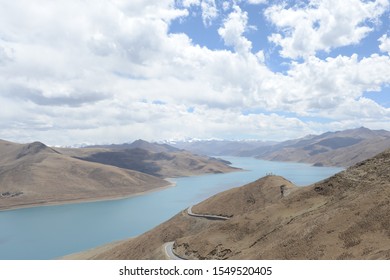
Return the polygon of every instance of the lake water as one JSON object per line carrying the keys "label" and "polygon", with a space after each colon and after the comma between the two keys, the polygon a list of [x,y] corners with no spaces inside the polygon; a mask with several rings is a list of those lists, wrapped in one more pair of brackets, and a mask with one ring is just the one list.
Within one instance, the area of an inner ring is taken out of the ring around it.
{"label": "lake water", "polygon": [[182,210],[219,192],[251,182],[269,173],[283,176],[299,186],[307,185],[328,177],[342,170],[341,168],[315,167],[306,164],[262,161],[251,158],[222,157],[232,162],[234,166],[243,168],[247,171],[224,174],[206,175],[182,178],[175,178],[176,186],[147,194],[120,200],[84,203],[55,206],[45,206],[0,212],[0,259],[52,259],[68,254],[84,250],[117,240],[123,239],[141,234],[170,218]]}

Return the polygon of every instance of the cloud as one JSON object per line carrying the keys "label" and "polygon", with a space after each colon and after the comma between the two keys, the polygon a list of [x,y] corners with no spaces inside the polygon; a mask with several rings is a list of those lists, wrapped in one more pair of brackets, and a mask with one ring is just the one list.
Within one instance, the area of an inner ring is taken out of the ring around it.
{"label": "cloud", "polygon": [[187,8],[189,8],[191,6],[199,6],[201,2],[201,0],[182,0],[182,5]]}
{"label": "cloud", "polygon": [[299,6],[287,7],[287,4],[274,5],[266,9],[265,14],[268,20],[276,26],[280,31],[269,36],[269,40],[276,45],[281,47],[280,55],[284,57],[296,59],[300,57],[306,58],[311,55],[315,55],[317,51],[324,51],[328,52],[333,49],[339,47],[357,44],[373,30],[374,22],[389,8],[389,1],[385,0],[368,1],[352,0],[341,1],[333,0],[316,0],[303,7]]}
{"label": "cloud", "polygon": [[0,45],[0,67],[3,64],[5,64],[13,60],[13,50]]}
{"label": "cloud", "polygon": [[256,5],[259,4],[263,4],[267,3],[268,0],[248,0],[246,1],[250,4]]}
{"label": "cloud", "polygon": [[38,105],[47,106],[62,106],[79,107],[87,103],[92,104],[102,100],[106,99],[109,95],[97,92],[61,92],[61,88],[57,93],[54,88],[47,96],[41,91],[34,89],[26,88],[22,86],[15,85],[5,89],[6,94],[3,96],[7,96],[10,98],[16,98],[20,99],[24,101],[29,101],[34,103]]}
{"label": "cloud", "polygon": [[99,56],[107,56],[116,52],[117,46],[116,44],[104,35],[100,33],[94,33],[90,38],[88,44],[89,47],[93,53]]}
{"label": "cloud", "polygon": [[218,34],[222,37],[224,41],[226,46],[233,47],[236,52],[240,54],[244,54],[250,52],[252,47],[251,42],[244,37],[243,34],[246,30],[248,21],[248,17],[247,13],[242,11],[239,6],[235,5],[233,8],[234,11],[230,13],[226,19],[224,20],[223,27],[218,29]]}
{"label": "cloud", "polygon": [[383,52],[387,52],[390,56],[390,38],[388,38],[387,34],[385,34],[378,39],[378,41],[380,42],[379,49]]}
{"label": "cloud", "polygon": [[[194,107],[193,112],[189,112],[187,107],[183,105],[159,104],[136,102],[127,105],[127,110],[122,110],[106,101],[98,105],[102,109],[104,104],[108,109],[100,110],[94,106],[95,116],[89,111],[83,114],[74,108],[66,107],[59,108],[59,112],[51,117],[49,112],[23,122],[18,126],[14,124],[5,131],[2,125],[1,134],[5,135],[12,132],[13,136],[22,139],[26,142],[44,138],[46,143],[65,145],[69,143],[76,143],[74,139],[83,139],[78,142],[97,143],[129,142],[133,137],[151,140],[195,138],[211,138],[217,135],[222,138],[238,139],[246,137],[253,138],[265,138],[276,137],[281,130],[289,131],[283,137],[294,137],[307,132],[305,124],[296,118],[286,118],[273,114],[263,114],[243,115],[239,110],[210,108],[201,105]],[[73,117],[68,119],[62,117],[71,113]],[[100,118],[95,117],[100,114]],[[186,126],[182,124],[191,124]]]}
{"label": "cloud", "polygon": [[[43,1],[40,7],[30,1],[8,1],[0,11],[0,137],[20,141],[40,140],[52,144],[70,144],[80,142],[126,142],[138,137],[152,140],[192,137],[246,138],[278,139],[283,131],[288,131],[282,137],[297,137],[323,129],[347,127],[353,125],[370,125],[389,129],[389,110],[362,95],[366,91],[379,91],[389,84],[390,63],[388,54],[374,54],[366,57],[341,55],[333,58],[321,59],[309,54],[320,47],[317,41],[307,48],[286,47],[281,50],[299,55],[305,54],[306,61],[289,63],[286,73],[273,72],[267,65],[262,50],[252,53],[252,43],[244,36],[248,27],[249,15],[244,9],[246,3],[240,6],[231,4],[224,14],[216,9],[215,1],[203,2],[211,7],[209,20],[216,24],[215,16],[224,17],[215,39],[222,38],[227,46],[232,47],[234,51],[224,49],[214,50],[195,44],[186,33],[169,33],[172,20],[188,16],[195,5],[201,5],[201,1],[185,1],[178,9],[173,0],[101,1]],[[300,120],[302,116],[313,118],[326,118],[332,120],[328,125]],[[281,33],[281,43],[296,36],[298,28]],[[301,9],[304,16],[318,11],[322,6]],[[382,36],[379,43],[386,52],[387,37]],[[296,26],[295,21],[284,17],[288,22],[287,27]],[[296,16],[299,10],[281,8]],[[305,39],[312,34],[303,32]],[[371,15],[360,18],[372,19]],[[330,13],[338,12],[331,8]],[[257,113],[243,114],[248,111]]]}
{"label": "cloud", "polygon": [[209,26],[212,22],[218,15],[218,10],[216,6],[215,0],[202,0],[201,5],[202,12],[202,16],[203,22],[205,26]]}
{"label": "cloud", "polygon": [[[269,92],[269,99],[265,98],[262,95],[258,96],[265,106],[271,110],[285,110],[296,113],[303,116],[319,116],[334,119],[342,119],[357,115],[365,105],[370,105],[365,114],[373,118],[389,115],[389,111],[374,102],[368,104],[366,99],[362,99],[364,91],[380,91],[382,87],[390,83],[390,79],[387,73],[390,73],[390,60],[388,56],[373,55],[367,58],[363,58],[359,60],[357,54],[350,57],[340,56],[323,60],[312,56],[302,63],[295,63],[285,76],[281,75],[272,77],[272,82],[264,83],[262,93]],[[355,106],[348,106],[353,103]]]}

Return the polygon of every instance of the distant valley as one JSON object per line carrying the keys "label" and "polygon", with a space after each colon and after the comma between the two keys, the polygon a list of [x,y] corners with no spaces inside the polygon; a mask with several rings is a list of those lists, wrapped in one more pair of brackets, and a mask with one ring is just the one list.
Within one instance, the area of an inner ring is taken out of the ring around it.
{"label": "distant valley", "polygon": [[309,135],[300,139],[290,140],[278,143],[273,142],[253,141],[220,141],[216,140],[204,141],[181,142],[173,143],[174,147],[185,149],[195,153],[213,155],[249,156],[267,160],[278,161],[289,161],[309,163],[319,166],[338,166],[347,167],[373,156],[389,147],[390,147],[390,132],[383,130],[372,130],[362,127],[360,128],[334,132],[329,132],[319,135]]}

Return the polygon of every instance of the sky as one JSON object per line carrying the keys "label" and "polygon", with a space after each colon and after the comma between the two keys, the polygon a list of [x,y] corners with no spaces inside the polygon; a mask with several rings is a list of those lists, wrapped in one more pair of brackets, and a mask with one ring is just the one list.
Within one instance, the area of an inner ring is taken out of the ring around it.
{"label": "sky", "polygon": [[304,1],[231,0],[227,1],[209,0],[55,0],[0,0],[0,139],[23,143],[38,141],[51,145],[59,145],[123,143],[139,139],[153,141],[194,139],[250,139],[279,141],[332,131],[361,127],[390,130],[390,0],[322,0]]}

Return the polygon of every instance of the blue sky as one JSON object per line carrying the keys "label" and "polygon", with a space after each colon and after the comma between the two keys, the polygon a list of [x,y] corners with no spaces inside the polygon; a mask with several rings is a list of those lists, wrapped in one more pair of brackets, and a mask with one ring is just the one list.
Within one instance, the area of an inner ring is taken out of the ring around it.
{"label": "blue sky", "polygon": [[[251,4],[245,1],[237,1],[236,5],[248,15],[248,27],[244,35],[252,44],[252,51],[255,52],[262,50],[266,53],[266,64],[272,71],[277,72],[285,73],[289,68],[290,59],[281,57],[278,54],[279,47],[269,43],[267,37],[272,33],[277,31],[271,22],[268,21],[264,15],[264,11],[269,7],[266,3],[258,5]],[[227,3],[229,1],[215,1],[216,5],[220,5],[219,14],[210,24],[204,24],[202,18],[202,10],[200,6],[193,5],[189,11],[189,16],[172,21],[169,31],[172,33],[184,33],[188,35],[194,43],[212,49],[224,50],[222,49],[234,50],[229,46],[225,46],[223,40],[218,34],[218,30],[231,9],[225,10],[221,7],[223,2]],[[384,34],[389,34],[389,13],[388,10],[375,19],[375,22],[365,21],[366,25],[373,29],[359,42],[344,46],[327,51],[319,51],[315,56],[325,59],[328,57],[336,57],[340,55],[347,56],[358,54],[360,58],[369,56],[374,53],[380,53],[378,39]],[[366,92],[362,95],[373,100],[386,108],[390,108],[390,87],[385,85],[380,92]],[[287,7],[295,7],[297,1],[285,1]],[[178,1],[179,6],[184,4]],[[297,2],[302,4],[302,1]]]}
{"label": "blue sky", "polygon": [[80,143],[122,143],[141,138],[152,141],[196,138],[282,140],[363,126],[373,129],[390,129],[390,61],[389,0],[348,0],[278,1],[256,0],[143,0],[121,1],[117,0],[55,1],[18,1],[0,0],[0,138],[18,142],[41,141],[53,145],[70,145]]}
{"label": "blue sky", "polygon": [[[191,38],[194,43],[212,49],[217,49],[222,50],[227,49],[233,51],[233,47],[225,45],[223,39],[219,36],[218,31],[224,20],[231,10],[223,11],[223,7],[219,9],[220,15],[209,24],[204,24],[202,17],[202,10],[200,6],[193,6],[189,11],[189,16],[175,20],[171,23],[169,31],[173,33],[185,33]],[[268,43],[267,37],[273,30],[271,23],[267,22],[263,13],[267,5],[257,5],[249,4],[246,2],[240,2],[236,4],[248,14],[248,27],[245,31],[245,35],[252,43],[252,51],[255,52],[262,50],[266,51],[270,58],[267,62],[267,65],[275,71],[283,71],[287,68],[283,64],[286,60],[274,54],[277,52],[276,48]],[[221,5],[221,1],[215,1],[215,3]]]}

